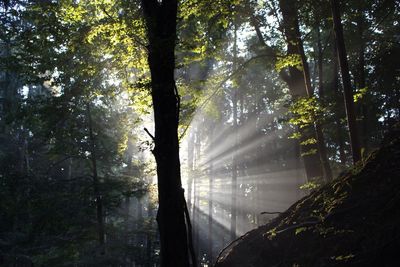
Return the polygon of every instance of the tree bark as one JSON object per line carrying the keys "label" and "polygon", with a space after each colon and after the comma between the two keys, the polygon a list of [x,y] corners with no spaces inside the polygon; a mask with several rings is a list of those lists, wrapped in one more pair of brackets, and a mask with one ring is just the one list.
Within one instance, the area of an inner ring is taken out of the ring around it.
{"label": "tree bark", "polygon": [[354,107],[354,102],[350,76],[345,45],[344,41],[343,32],[340,13],[339,0],[330,0],[333,19],[333,27],[335,35],[335,39],[337,47],[338,57],[340,67],[342,76],[343,89],[344,93],[344,100],[346,112],[348,126],[349,130],[350,142],[352,153],[353,162],[354,164],[361,160],[361,154],[355,114]]}
{"label": "tree bark", "polygon": [[177,0],[142,0],[145,22],[147,27],[148,47],[148,62],[151,74],[151,92],[153,104],[155,125],[155,135],[154,140],[155,144],[153,152],[157,165],[158,189],[159,206],[157,215],[157,219],[160,236],[161,266],[166,267],[174,266],[179,267],[189,267],[188,234],[185,222],[185,202],[181,181],[178,134],[179,108],[180,102],[174,79],[175,59],[177,4]]}

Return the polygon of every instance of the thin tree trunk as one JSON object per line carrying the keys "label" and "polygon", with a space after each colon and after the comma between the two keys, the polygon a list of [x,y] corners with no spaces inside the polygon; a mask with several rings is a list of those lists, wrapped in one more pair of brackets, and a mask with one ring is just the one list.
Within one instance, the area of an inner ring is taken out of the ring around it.
{"label": "thin tree trunk", "polygon": [[179,118],[180,100],[174,80],[176,31],[177,5],[177,0],[162,1],[152,0],[142,0],[145,22],[147,27],[148,47],[148,60],[151,76],[151,92],[153,104],[155,125],[155,135],[154,139],[155,145],[153,152],[157,165],[159,207],[157,217],[160,238],[161,262],[162,267],[174,266],[179,267],[185,267],[189,266],[188,234],[185,221],[185,204],[184,193],[182,189],[179,154],[178,128]]}
{"label": "thin tree trunk", "polygon": [[[152,252],[153,250],[152,243],[154,236],[153,237],[151,231],[147,231],[146,236],[146,262],[145,266],[148,267],[152,267],[153,265],[153,261],[152,257],[153,253]],[[147,209],[148,211],[147,216],[150,221],[149,225],[150,225],[151,228],[153,224],[153,216],[152,214],[153,208],[149,197],[147,200]]]}
{"label": "thin tree trunk", "polygon": [[[320,151],[321,159],[323,166],[325,177],[327,181],[332,180],[332,172],[327,154],[327,149],[326,149],[322,126],[320,122],[316,121],[315,125],[318,142],[318,146]],[[324,79],[323,72],[323,55],[321,39],[320,28],[320,21],[317,16],[317,28],[316,26],[317,33],[318,61],[318,81],[319,79],[318,88],[318,92],[320,100],[321,105],[324,105],[325,91],[324,92],[323,77]]]}
{"label": "thin tree trunk", "polygon": [[[209,174],[209,181],[208,210],[208,255],[210,266],[213,262],[213,188],[214,176],[213,163],[211,160],[210,164],[209,169],[210,167]],[[214,129],[212,129],[210,135],[213,136]]]}
{"label": "thin tree trunk", "polygon": [[333,55],[332,59],[333,63],[333,73],[332,78],[333,76],[332,84],[332,88],[335,98],[335,102],[337,114],[336,112],[335,117],[335,121],[337,138],[339,150],[339,158],[342,165],[345,166],[346,164],[346,156],[345,149],[344,138],[341,125],[342,125],[340,117],[339,110],[341,110],[340,105],[341,107],[340,103],[343,103],[339,88],[338,61],[336,44],[334,42],[333,47]]}
{"label": "thin tree trunk", "polygon": [[71,156],[68,160],[67,171],[67,179],[70,180],[72,178],[72,174],[73,160]]}
{"label": "thin tree trunk", "polygon": [[[201,226],[200,217],[200,210],[201,212],[200,205],[200,192],[201,182],[203,182],[199,179],[202,178],[196,173],[193,179],[194,179],[194,195],[193,212],[194,210],[193,217],[194,222],[195,220],[194,237],[194,242],[197,253],[197,255],[200,255],[200,224]],[[201,154],[201,136],[200,127],[197,127],[196,134],[195,133],[194,161],[194,165],[193,169],[197,171],[199,169]],[[201,260],[201,258],[198,259]]]}
{"label": "thin tree trunk", "polygon": [[[364,11],[361,7],[358,12],[357,21],[357,29],[359,42],[358,59],[358,70],[357,72],[358,88],[363,90],[366,86],[365,67],[365,46],[364,33],[363,35],[364,29]],[[362,146],[365,152],[368,150],[368,139],[369,141],[368,134],[368,109],[366,105],[364,99],[360,104],[361,113],[362,117],[361,123],[361,127],[362,139],[361,137]]]}
{"label": "thin tree trunk", "polygon": [[318,69],[318,77],[319,81],[318,86],[318,93],[320,98],[323,103],[325,96],[325,94],[323,80],[324,80],[323,71],[323,54],[321,38],[320,25],[320,20],[317,16],[316,20],[317,20],[316,26],[317,36],[317,49],[318,53],[317,57]]}
{"label": "thin tree trunk", "polygon": [[[238,95],[237,88],[232,88],[233,92],[232,93],[232,98],[233,106],[232,104],[233,122],[233,132],[234,138],[232,164],[232,168],[231,191],[231,218],[230,233],[231,240],[236,239],[237,223],[237,174],[238,170],[237,165],[237,154],[236,156],[237,143],[238,113],[237,105],[238,101]],[[237,67],[237,28],[235,24],[234,33],[234,39],[233,52],[234,56],[233,61],[233,71],[235,71]]]}
{"label": "thin tree trunk", "polygon": [[189,134],[188,143],[188,185],[187,200],[188,204],[187,204],[189,211],[193,211],[192,208],[192,193],[193,187],[192,189],[193,183],[193,172],[194,152],[194,134],[192,129]]}
{"label": "thin tree trunk", "polygon": [[87,109],[88,123],[91,154],[90,158],[92,163],[93,188],[96,201],[96,211],[97,221],[98,233],[98,237],[100,248],[100,253],[105,255],[105,236],[104,221],[103,206],[103,202],[99,186],[98,172],[97,167],[97,162],[96,145],[93,130],[92,118],[91,113],[90,103],[87,103]]}
{"label": "thin tree trunk", "polygon": [[[247,223],[247,219],[246,214],[247,210],[245,210],[244,205],[246,204],[245,193],[245,187],[240,188],[238,194],[239,197],[237,205],[238,209],[238,214],[239,221],[238,228],[239,233],[245,232],[245,224]],[[240,107],[239,112],[237,137],[238,149],[239,149],[243,146],[242,138],[241,129],[244,129],[245,120],[244,109],[245,104],[244,95],[244,91],[240,90],[238,93]],[[245,160],[245,153],[237,153],[238,170],[239,182],[239,186],[245,178],[246,173],[245,170],[246,163]]]}
{"label": "thin tree trunk", "polygon": [[[263,179],[256,179],[253,184],[255,189],[254,204],[253,209],[254,207],[254,223],[256,227],[260,226],[260,211],[262,208],[261,200],[262,196],[262,193],[260,189],[260,184]],[[255,103],[252,116],[254,123],[252,127],[257,135],[256,139],[259,137],[261,132],[258,121],[254,118],[260,118],[260,109],[258,100],[259,98],[258,92],[256,92],[256,96],[255,98],[257,102]],[[259,173],[263,173],[262,169],[264,163],[263,150],[262,146],[257,146],[255,153],[256,153],[255,164],[252,165],[253,169],[256,166],[258,171],[253,171],[251,175],[257,174]]]}
{"label": "thin tree trunk", "polygon": [[353,162],[354,164],[361,160],[361,154],[355,114],[354,107],[354,102],[350,76],[345,45],[344,41],[343,32],[340,13],[339,0],[330,0],[333,18],[333,27],[335,35],[335,39],[337,47],[339,64],[341,69],[344,97],[345,106],[349,131],[351,149],[352,153]]}

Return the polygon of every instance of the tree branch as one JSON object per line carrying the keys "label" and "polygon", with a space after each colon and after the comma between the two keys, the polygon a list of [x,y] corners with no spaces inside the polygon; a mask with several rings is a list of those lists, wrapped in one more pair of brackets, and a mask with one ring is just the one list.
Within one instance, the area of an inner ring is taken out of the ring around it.
{"label": "tree branch", "polygon": [[278,214],[282,214],[282,212],[262,212],[260,213],[261,215],[266,214],[271,215]]}
{"label": "tree branch", "polygon": [[144,128],[144,130],[150,137],[153,141],[155,141],[155,137],[149,132],[147,128]]}

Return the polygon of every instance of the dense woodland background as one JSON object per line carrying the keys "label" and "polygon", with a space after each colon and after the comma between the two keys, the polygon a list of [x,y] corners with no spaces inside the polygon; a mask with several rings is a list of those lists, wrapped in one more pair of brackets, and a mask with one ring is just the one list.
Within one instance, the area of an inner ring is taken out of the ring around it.
{"label": "dense woodland background", "polygon": [[[152,1],[67,0],[43,1],[3,0],[0,8],[0,266],[160,266],[160,257],[175,259],[193,253],[189,262],[210,266],[224,247],[244,233],[264,224],[302,197],[330,181],[355,164],[362,162],[381,142],[384,134],[400,119],[400,3],[393,0],[338,1],[312,0],[282,0],[258,1],[218,0]],[[182,246],[170,248],[182,252],[174,255],[166,247],[172,235],[169,231],[174,226],[180,235],[176,242]],[[187,206],[186,218],[182,201],[180,183],[184,189]],[[156,222],[159,203],[162,208],[158,218],[159,228]],[[170,221],[170,217],[179,218],[176,224]],[[179,173],[178,140],[181,168]]]}

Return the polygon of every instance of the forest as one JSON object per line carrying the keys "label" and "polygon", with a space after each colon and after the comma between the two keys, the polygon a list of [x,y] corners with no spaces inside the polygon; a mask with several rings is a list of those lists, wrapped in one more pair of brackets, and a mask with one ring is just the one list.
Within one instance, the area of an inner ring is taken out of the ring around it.
{"label": "forest", "polygon": [[397,249],[400,245],[400,63],[400,2],[392,0],[23,0],[1,0],[0,5],[0,266],[9,267],[131,267],[370,266],[400,266]]}

